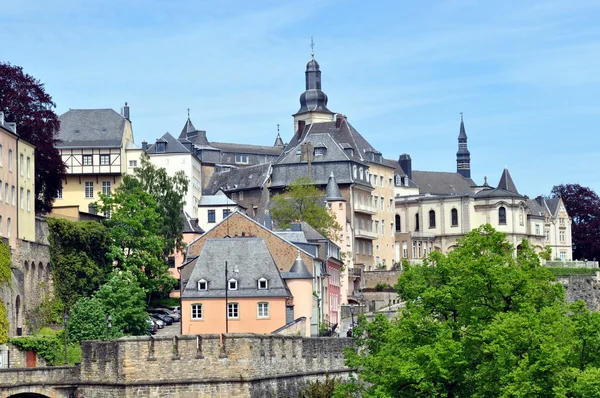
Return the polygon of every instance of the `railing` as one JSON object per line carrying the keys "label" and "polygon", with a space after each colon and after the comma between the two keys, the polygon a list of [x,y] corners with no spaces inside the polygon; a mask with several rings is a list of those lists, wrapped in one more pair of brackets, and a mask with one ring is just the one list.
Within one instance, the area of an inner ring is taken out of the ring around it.
{"label": "railing", "polygon": [[410,233],[412,238],[431,239],[435,239],[435,235],[434,233],[426,232],[414,231]]}
{"label": "railing", "polygon": [[369,231],[362,229],[355,229],[355,237],[362,238],[373,239],[377,239],[378,235],[377,232]]}
{"label": "railing", "polygon": [[577,268],[599,268],[599,265],[598,261],[564,261],[557,260],[553,261],[547,261],[546,264],[547,267],[556,267]]}
{"label": "railing", "polygon": [[355,211],[362,212],[370,214],[376,214],[378,209],[369,205],[354,202],[354,209]]}
{"label": "railing", "polygon": [[354,276],[361,277],[362,277],[362,272],[364,271],[360,268],[356,267],[357,268],[351,268],[349,274]]}

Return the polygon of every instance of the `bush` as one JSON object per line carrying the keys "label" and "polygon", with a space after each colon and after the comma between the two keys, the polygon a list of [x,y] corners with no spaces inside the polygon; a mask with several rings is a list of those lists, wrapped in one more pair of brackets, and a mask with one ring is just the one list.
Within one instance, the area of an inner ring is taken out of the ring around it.
{"label": "bush", "polygon": [[83,340],[96,340],[105,338],[106,334],[106,311],[101,301],[96,298],[81,297],[71,308],[70,313],[70,318],[68,324],[68,331],[69,341],[74,342],[79,342]]}
{"label": "bush", "polygon": [[547,269],[553,273],[556,277],[576,275],[595,275],[595,271],[599,269],[576,267],[547,267]]}
{"label": "bush", "polygon": [[314,382],[308,382],[303,390],[299,392],[298,398],[333,398],[335,390],[337,385],[341,384],[341,379],[333,377],[326,375],[326,379],[322,382],[318,380]]}

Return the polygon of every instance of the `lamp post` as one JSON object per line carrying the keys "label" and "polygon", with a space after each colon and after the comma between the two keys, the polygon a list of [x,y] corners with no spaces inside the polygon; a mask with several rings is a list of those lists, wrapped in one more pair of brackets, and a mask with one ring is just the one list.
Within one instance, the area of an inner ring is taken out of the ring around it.
{"label": "lamp post", "polygon": [[[226,322],[226,333],[228,333],[228,321],[229,317],[228,310],[228,292],[229,288],[228,275],[229,277],[228,270],[228,263],[226,260],[225,265],[225,304],[226,310],[225,308]],[[233,272],[237,274],[239,271],[236,267]]]}
{"label": "lamp post", "polygon": [[63,314],[64,327],[64,364],[68,366],[68,325],[69,315],[67,310],[65,310]]}
{"label": "lamp post", "polygon": [[110,330],[112,326],[112,318],[110,314],[106,316],[106,339],[109,340]]}

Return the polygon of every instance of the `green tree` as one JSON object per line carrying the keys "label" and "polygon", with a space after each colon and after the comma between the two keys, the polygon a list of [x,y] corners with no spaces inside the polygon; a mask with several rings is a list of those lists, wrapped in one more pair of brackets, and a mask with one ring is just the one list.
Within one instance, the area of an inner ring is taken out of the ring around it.
{"label": "green tree", "polygon": [[566,304],[563,287],[555,282],[553,274],[540,265],[539,258],[525,240],[517,257],[513,257],[514,249],[505,241],[505,235],[495,231],[488,225],[471,232],[459,244],[458,248],[447,255],[433,253],[423,266],[409,266],[398,282],[397,291],[407,304],[396,320],[389,321],[381,315],[371,322],[361,318],[355,332],[357,348],[347,350],[346,363],[359,370],[359,379],[352,384],[365,397],[459,397],[582,396],[596,385],[592,378],[600,362],[596,355],[600,342],[600,314],[590,313],[582,303]]}
{"label": "green tree", "polygon": [[74,222],[63,219],[53,218],[48,218],[49,238],[51,249],[52,274],[53,278],[55,295],[63,302],[67,309],[81,297],[90,297],[105,280],[112,267],[107,255],[111,244],[109,232],[103,224],[91,221]]}
{"label": "green tree", "polygon": [[106,311],[104,306],[99,299],[92,297],[82,297],[72,305],[70,312],[70,318],[68,324],[68,336],[70,342],[79,342],[83,340],[97,340],[105,338],[106,334]]}
{"label": "green tree", "polygon": [[112,319],[112,327],[115,333],[121,332],[125,334],[139,335],[143,335],[146,331],[148,315],[145,310],[145,303],[146,293],[139,283],[135,275],[129,271],[115,271],[110,277],[107,283],[102,286],[94,296],[103,306],[107,314],[111,315]]}
{"label": "green tree", "polygon": [[160,224],[160,233],[164,238],[164,242],[163,255],[168,256],[175,251],[182,251],[184,246],[182,233],[183,229],[183,220],[180,216],[182,212],[188,187],[189,181],[184,171],[177,171],[173,177],[167,175],[166,169],[157,167],[151,163],[148,155],[144,153],[140,159],[140,165],[135,171],[134,175],[140,182],[143,189],[148,193],[154,197],[158,206],[158,210],[162,220]]}
{"label": "green tree", "polygon": [[[11,284],[11,265],[10,248],[8,244],[1,240],[0,241],[0,286],[6,283],[9,287]],[[7,317],[7,313],[5,305],[1,300],[0,302],[0,344],[5,344],[8,340],[8,335],[9,323]]]}
{"label": "green tree", "polygon": [[163,234],[163,217],[159,205],[153,196],[145,191],[141,183],[137,178],[125,175],[122,183],[110,196],[102,194],[98,204],[101,212],[111,211],[111,218],[105,221],[111,237],[111,246],[107,256],[115,265],[117,269],[133,273],[143,289],[150,294],[155,292],[168,293],[175,286],[176,280],[170,276],[164,250],[168,245],[166,240],[171,239]]}
{"label": "green tree", "polygon": [[324,204],[324,192],[315,186],[313,181],[307,177],[300,177],[292,182],[286,189],[284,193],[275,195],[272,199],[272,205],[270,209],[270,214],[279,227],[284,228],[288,228],[293,221],[304,221],[310,225],[322,235],[331,238],[341,231],[341,227],[337,222],[334,216],[331,212]]}

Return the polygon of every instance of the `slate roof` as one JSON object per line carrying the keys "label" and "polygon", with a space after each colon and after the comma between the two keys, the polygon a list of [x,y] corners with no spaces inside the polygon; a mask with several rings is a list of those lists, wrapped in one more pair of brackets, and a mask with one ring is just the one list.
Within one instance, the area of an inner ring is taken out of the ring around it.
{"label": "slate roof", "polygon": [[308,242],[303,231],[273,231],[275,234],[286,240],[290,242],[298,243],[298,242],[302,243],[306,243]]}
{"label": "slate roof", "polygon": [[558,209],[560,201],[560,198],[548,198],[550,199],[545,199],[546,205],[547,205],[548,209],[552,216],[556,216],[557,214]]}
{"label": "slate roof", "polygon": [[322,240],[326,240],[327,239],[306,222],[302,220],[301,224],[302,232],[303,230],[305,236],[308,241]]}
{"label": "slate roof", "polygon": [[497,188],[503,189],[507,191],[513,192],[518,194],[518,191],[507,168],[506,167],[503,171]]}
{"label": "slate roof", "polygon": [[[225,274],[225,261],[228,265],[229,279],[233,278],[238,281],[238,290],[228,290],[228,297],[232,299],[243,297],[289,297],[289,293],[264,240],[260,238],[224,238],[222,239],[207,239],[202,251],[196,260],[190,265],[194,267],[182,295],[183,298],[224,298],[226,285]],[[261,277],[268,280],[268,289],[259,290],[257,282]],[[197,282],[203,279],[208,282],[208,289],[204,291],[198,291]],[[235,273],[236,268],[239,272]]]}
{"label": "slate roof", "polygon": [[[390,159],[384,159],[384,164],[385,164],[390,167],[393,167],[395,171],[394,172],[395,177],[397,175],[401,177],[407,177],[406,173],[405,172],[400,165],[398,161]],[[418,188],[417,184],[412,180],[408,178],[408,188]]]}
{"label": "slate roof", "polygon": [[494,189],[485,189],[479,192],[474,196],[477,198],[524,198],[523,196],[517,193],[500,188],[496,188]]}
{"label": "slate roof", "polygon": [[526,200],[526,204],[528,208],[529,208],[532,215],[539,216],[544,216],[547,210],[544,202],[544,198],[543,197],[539,197],[535,199],[530,199]]}
{"label": "slate roof", "polygon": [[189,117],[188,118],[179,136],[179,138],[187,138],[187,135],[192,132],[197,131]]}
{"label": "slate roof", "polygon": [[327,202],[328,201],[345,201],[340,191],[333,172],[331,172],[327,185],[325,194]]}
{"label": "slate roof", "polygon": [[283,147],[284,145],[283,141],[279,133],[279,131],[276,138],[276,139],[273,146],[276,147]]}
{"label": "slate roof", "polygon": [[271,167],[271,163],[265,163],[226,171],[217,172],[213,174],[205,190],[206,193],[211,194],[216,193],[219,189],[223,189],[224,192],[244,190],[252,189],[262,187],[270,176]]}
{"label": "slate roof", "polygon": [[222,190],[218,190],[214,195],[203,195],[199,202],[199,206],[238,206],[238,204],[227,196]]}
{"label": "slate roof", "polygon": [[471,180],[464,177],[458,173],[452,172],[444,172],[424,171],[412,170],[412,179],[419,188],[419,192],[422,194],[427,193],[437,195],[466,195],[472,193],[472,188],[470,188],[476,184]]}
{"label": "slate roof", "polygon": [[193,218],[188,214],[184,211],[182,211],[180,215],[183,221],[183,233],[193,233],[202,234],[205,232],[198,224],[198,220],[197,218]]}
{"label": "slate roof", "polygon": [[88,148],[111,147],[121,147],[126,120],[122,115],[112,109],[72,109],[63,114],[59,117],[60,123],[60,127],[58,138],[61,142],[57,143],[56,148]]}
{"label": "slate roof", "polygon": [[167,132],[160,138],[157,141],[166,143],[165,152],[156,152],[156,143],[149,146],[146,152],[149,154],[160,154],[164,153],[169,154],[176,154],[180,153],[187,154],[191,153],[180,141],[174,138],[171,134]]}
{"label": "slate roof", "polygon": [[302,143],[309,142],[314,146],[323,146],[327,148],[324,155],[320,156],[313,156],[312,163],[330,162],[337,161],[346,161],[353,160],[342,147],[334,138],[330,133],[314,133],[292,148],[290,144],[286,147],[286,150],[276,162],[278,164],[291,164],[300,163],[301,159],[300,151]]}
{"label": "slate roof", "polygon": [[313,279],[312,275],[311,275],[306,266],[300,255],[300,253],[298,250],[298,254],[289,272],[282,272],[281,275],[284,279]]}
{"label": "slate roof", "polygon": [[267,146],[255,145],[243,144],[229,143],[213,142],[209,142],[210,146],[219,149],[224,152],[238,153],[243,154],[252,154],[267,155],[278,156],[282,153],[283,147]]}

